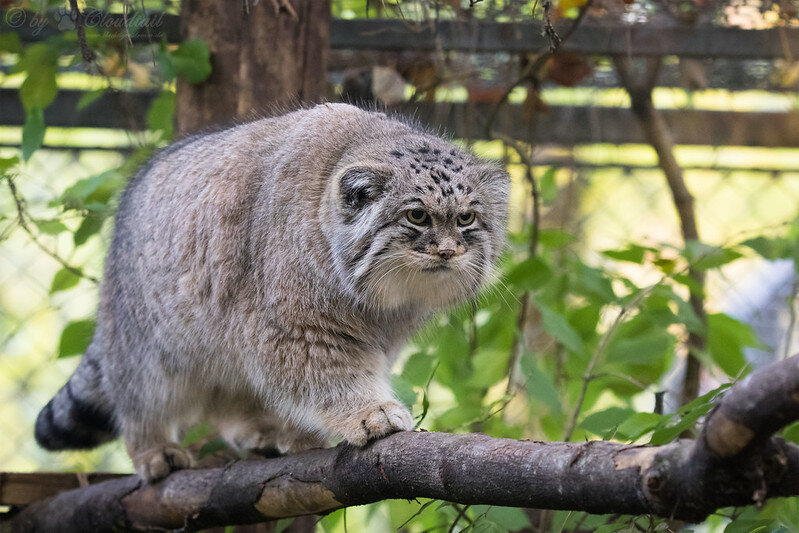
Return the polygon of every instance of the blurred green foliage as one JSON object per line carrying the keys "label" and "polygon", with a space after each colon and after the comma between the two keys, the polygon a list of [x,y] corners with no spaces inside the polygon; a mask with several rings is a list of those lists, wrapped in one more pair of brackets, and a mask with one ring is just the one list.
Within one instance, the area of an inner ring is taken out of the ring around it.
{"label": "blurred green foliage", "polygon": [[[739,260],[792,258],[799,266],[799,224],[791,221],[757,235],[748,234],[718,247],[691,241],[680,247],[672,244],[631,242],[620,248],[588,251],[580,233],[562,229],[533,229],[528,215],[530,184],[516,177],[513,190],[520,213],[509,234],[509,245],[493,285],[473,301],[434,319],[411,342],[396,366],[393,383],[399,398],[413,409],[419,428],[454,432],[479,431],[498,437],[556,440],[611,439],[621,442],[663,444],[694,428],[730,384],[750,372],[743,349],[762,346],[750,326],[717,311],[700,320],[687,301],[690,294],[702,290],[688,274],[689,269],[715,272]],[[144,81],[113,74],[113,62],[124,58],[114,44],[95,31],[89,37],[103,67],[102,87],[86,93],[77,106],[86,107],[106,91],[123,90],[132,84],[160,92],[146,116],[152,134],[121,164],[71,182],[58,193],[40,202],[33,215],[23,197],[14,198],[2,219],[12,224],[22,216],[35,240],[69,238],[71,260],[110,224],[118,195],[138,166],[172,138],[172,119],[175,103],[174,80],[181,75],[192,84],[202,82],[210,73],[209,51],[202,41],[186,41],[177,47],[155,42],[147,52],[156,64]],[[665,522],[651,517],[592,516],[565,512],[526,513],[517,509],[422,500],[386,502],[329,514],[319,524],[326,531],[358,530],[385,528],[407,531],[514,531],[534,526],[543,531],[574,531],[665,530]],[[26,115],[19,154],[0,159],[0,185],[23,179],[26,167],[42,145],[46,129],[43,113],[58,93],[58,69],[81,62],[74,32],[23,47],[14,34],[0,34],[0,52],[11,72],[25,76],[18,90]],[[689,330],[706,338],[706,350],[695,354],[720,385],[674,413],[653,413],[654,398],[684,347]],[[730,531],[799,530],[797,498],[769,502],[764,508],[728,509],[709,519],[705,527]],[[58,269],[48,283],[50,298],[76,294],[94,283],[81,262]],[[95,322],[88,316],[68,322],[59,336],[58,358],[81,354],[91,337]],[[553,168],[535,174],[543,209],[553,205],[566,186]],[[366,16],[366,1],[334,1],[335,16]],[[784,437],[799,443],[799,424],[785,429]],[[202,437],[208,428],[198,428],[185,438],[187,445]],[[213,440],[204,447],[204,454],[219,451],[221,442]],[[655,281],[641,284],[642,271]],[[40,7],[62,6],[62,2],[49,2]]]}

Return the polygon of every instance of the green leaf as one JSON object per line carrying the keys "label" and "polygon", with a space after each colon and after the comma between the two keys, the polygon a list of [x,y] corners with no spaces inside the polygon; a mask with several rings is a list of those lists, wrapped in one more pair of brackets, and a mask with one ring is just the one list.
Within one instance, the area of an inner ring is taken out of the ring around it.
{"label": "green leaf", "polygon": [[514,287],[524,290],[534,290],[540,288],[551,279],[553,275],[551,270],[547,264],[539,257],[532,257],[526,259],[511,269],[506,278],[506,283]]}
{"label": "green leaf", "polygon": [[631,244],[627,248],[618,250],[606,250],[601,253],[606,256],[614,260],[619,261],[631,262],[638,264],[643,264],[647,251],[653,251],[653,248],[644,247],[639,245]]}
{"label": "green leaf", "polygon": [[663,424],[665,416],[654,413],[635,413],[620,424],[617,429],[617,435],[621,437],[625,437],[631,442],[633,442],[645,434]]}
{"label": "green leaf", "polygon": [[418,386],[425,386],[430,378],[434,361],[432,357],[422,352],[414,352],[408,359],[403,368],[402,375],[410,384]]}
{"label": "green leaf", "polygon": [[0,34],[0,52],[5,52],[15,54],[20,54],[24,51],[18,35],[13,32],[9,32]]}
{"label": "green leaf", "polygon": [[459,428],[468,423],[478,419],[482,416],[482,411],[479,406],[460,405],[452,408],[446,411],[437,417],[437,423],[440,427],[445,428],[450,430]]}
{"label": "green leaf", "polygon": [[767,519],[757,519],[753,520],[741,519],[735,519],[724,528],[724,533],[778,533],[781,529],[778,523],[773,520]]}
{"label": "green leaf", "polygon": [[80,210],[91,206],[96,211],[104,208],[112,196],[125,182],[118,168],[95,175],[81,179],[64,191],[58,200],[50,203],[51,207],[62,207],[67,210],[71,209]]}
{"label": "green leaf", "polygon": [[653,329],[631,338],[617,338],[612,341],[607,352],[607,361],[629,364],[642,365],[650,364],[672,350],[675,341],[674,337],[665,330]]}
{"label": "green leaf", "polygon": [[293,522],[295,518],[285,518],[281,519],[274,523],[273,529],[273,533],[281,533],[289,527]]}
{"label": "green leaf", "polygon": [[799,443],[799,422],[796,422],[785,427],[782,431],[782,435],[785,440],[795,443]]}
{"label": "green leaf", "polygon": [[759,340],[751,327],[725,314],[707,314],[708,329],[707,346],[712,358],[727,375],[734,377],[739,376],[747,365],[743,352],[743,347],[751,347],[761,349],[767,348]]}
{"label": "green leaf", "polygon": [[330,513],[317,521],[317,526],[321,526],[324,532],[331,533],[334,531],[340,531],[344,528],[337,527],[339,523],[345,515],[346,509],[340,509]]}
{"label": "green leaf", "polygon": [[78,200],[82,202],[84,200],[95,191],[107,180],[113,176],[113,171],[108,171],[96,175],[81,179],[65,190],[61,196],[61,200],[64,204],[73,201]]}
{"label": "green leaf", "polygon": [[712,408],[717,398],[720,394],[732,385],[728,383],[721,386],[695,399],[680,409],[676,416],[680,416],[680,420],[670,425],[657,429],[653,434],[650,440],[650,444],[655,445],[661,445],[672,441],[686,430],[694,426],[698,420]]}
{"label": "green leaf", "polygon": [[567,348],[576,353],[582,353],[584,349],[582,340],[580,336],[572,326],[567,322],[565,318],[537,300],[534,303],[541,313],[543,325],[546,332],[554,337]]}
{"label": "green leaf", "polygon": [[569,245],[577,242],[577,238],[573,235],[560,230],[552,229],[545,230],[541,230],[538,237],[539,243],[542,245],[553,249]]}
{"label": "green leaf", "polygon": [[520,367],[525,378],[526,389],[529,396],[541,402],[550,408],[553,413],[560,413],[562,408],[558,391],[552,378],[539,369],[538,361],[534,354],[527,353],[520,359]]}
{"label": "green leaf", "polygon": [[15,156],[7,158],[0,158],[0,173],[5,173],[11,169],[19,164],[19,157]]}
{"label": "green leaf", "polygon": [[557,185],[555,181],[555,177],[557,170],[555,167],[549,167],[538,181],[541,201],[546,205],[550,203],[557,197],[558,189]]}
{"label": "green leaf", "polygon": [[660,258],[653,261],[653,264],[661,270],[664,274],[670,275],[674,273],[677,267],[677,263],[674,259]]}
{"label": "green leaf", "polygon": [[748,247],[753,250],[766,259],[773,260],[783,258],[790,258],[792,254],[793,248],[797,245],[792,240],[784,237],[778,237],[770,238],[763,236],[759,236],[742,242],[741,245]]}
{"label": "green leaf", "polygon": [[741,257],[742,254],[732,249],[728,248],[711,246],[697,241],[687,241],[684,251],[684,254],[694,270],[706,270],[720,267]]}
{"label": "green leaf", "polygon": [[210,423],[204,422],[195,425],[187,431],[183,439],[182,444],[184,447],[188,447],[211,434],[212,430]]}
{"label": "green leaf", "polygon": [[28,112],[37,108],[44,109],[50,105],[57,95],[58,89],[56,83],[56,69],[55,65],[39,65],[28,71],[28,75],[18,91],[24,108]]}
{"label": "green leaf", "polygon": [[622,521],[616,522],[618,523],[605,524],[595,529],[595,533],[614,533],[623,530],[628,530],[629,527],[628,524]]}
{"label": "green leaf", "polygon": [[587,265],[579,262],[576,274],[573,278],[572,282],[588,295],[596,303],[604,304],[616,301],[617,298],[613,290],[612,283],[606,276],[605,272]]}
{"label": "green leaf", "polygon": [[581,428],[600,436],[604,435],[618,426],[634,414],[633,410],[629,408],[616,407],[614,406],[591,414],[584,418],[580,424]]}
{"label": "green leaf", "polygon": [[483,388],[487,388],[500,381],[507,376],[508,370],[508,361],[510,356],[510,352],[506,350],[495,350],[483,348],[478,348],[472,359],[473,373],[466,383],[469,386]]}
{"label": "green leaf", "polygon": [[51,42],[41,42],[26,47],[22,56],[15,67],[13,72],[31,71],[41,67],[56,68],[59,55],[59,47]]}
{"label": "green leaf", "polygon": [[190,40],[182,43],[173,51],[162,49],[158,56],[159,65],[164,76],[169,80],[181,75],[194,84],[202,83],[211,73],[210,53],[207,46],[203,40]]}
{"label": "green leaf", "polygon": [[476,516],[480,516],[494,524],[499,526],[505,531],[516,531],[532,527],[529,519],[522,509],[510,507],[479,505],[474,505],[470,507]]}
{"label": "green leaf", "polygon": [[662,445],[671,442],[681,435],[685,431],[694,426],[699,419],[703,416],[711,409],[712,405],[708,404],[693,410],[684,416],[676,423],[667,427],[657,429],[653,434],[650,440],[650,444],[655,445]]}
{"label": "green leaf", "polygon": [[97,90],[88,91],[82,94],[76,105],[77,110],[83,110],[104,95],[107,89],[102,88]]}
{"label": "green leaf", "polygon": [[81,276],[68,269],[60,269],[54,276],[48,293],[53,294],[57,292],[69,289],[77,285],[81,281]]}
{"label": "green leaf", "polygon": [[568,323],[573,326],[583,338],[588,338],[596,333],[597,326],[599,322],[602,306],[594,303],[590,303],[582,307],[571,310],[568,315]]}
{"label": "green leaf", "polygon": [[204,444],[200,449],[198,453],[198,459],[201,459],[208,455],[214,454],[228,448],[227,444],[224,439],[220,438],[216,438],[209,441]]}
{"label": "green leaf", "polygon": [[173,121],[175,106],[175,93],[171,91],[163,91],[152,103],[147,113],[147,120],[148,128],[154,131],[163,131],[163,138],[167,140],[171,140],[173,135]]}
{"label": "green leaf", "polygon": [[43,112],[41,108],[36,108],[26,111],[26,120],[22,130],[22,137],[21,148],[23,160],[28,161],[34,152],[42,146],[46,128],[44,121]]}
{"label": "green leaf", "polygon": [[75,246],[81,246],[93,235],[100,231],[105,218],[91,214],[85,218],[73,235],[73,239]]}
{"label": "green leaf", "polygon": [[695,277],[685,274],[673,274],[672,279],[676,282],[682,284],[688,288],[692,295],[695,295],[701,298],[704,298],[704,288],[698,281]]}
{"label": "green leaf", "polygon": [[415,403],[417,398],[417,394],[412,384],[406,380],[400,375],[394,373],[391,377],[392,388],[396,397],[410,410]]}
{"label": "green leaf", "polygon": [[56,235],[63,232],[68,231],[68,228],[61,222],[57,220],[36,220],[34,222],[38,229],[43,233],[51,235]]}
{"label": "green leaf", "polygon": [[94,320],[71,321],[64,329],[61,335],[59,344],[58,357],[65,357],[84,353],[91,342],[96,325]]}

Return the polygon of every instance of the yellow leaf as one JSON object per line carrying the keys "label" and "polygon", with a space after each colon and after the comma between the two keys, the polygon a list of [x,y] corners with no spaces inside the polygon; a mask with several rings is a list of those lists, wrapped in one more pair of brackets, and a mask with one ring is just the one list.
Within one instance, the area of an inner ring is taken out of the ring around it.
{"label": "yellow leaf", "polygon": [[578,8],[584,5],[587,0],[559,0],[557,6],[563,13],[570,9],[574,8]]}

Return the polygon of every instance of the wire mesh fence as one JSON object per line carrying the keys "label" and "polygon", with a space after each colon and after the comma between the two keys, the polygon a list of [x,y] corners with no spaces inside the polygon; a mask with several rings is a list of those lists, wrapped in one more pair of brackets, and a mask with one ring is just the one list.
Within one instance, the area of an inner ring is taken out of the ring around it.
{"label": "wire mesh fence", "polygon": [[[4,183],[0,193],[0,404],[0,470],[129,471],[131,467],[120,441],[89,452],[45,453],[34,442],[33,425],[38,411],[63,383],[77,363],[78,357],[57,358],[59,335],[68,322],[93,317],[98,291],[96,284],[85,279],[69,290],[51,292],[53,276],[62,268],[53,255],[82,268],[86,274],[99,278],[111,224],[76,252],[69,232],[53,235],[37,229],[38,246],[19,225],[16,203]],[[680,246],[679,225],[665,181],[657,169],[561,167],[555,174],[556,192],[545,203],[541,225],[562,228],[579,236],[579,251],[592,261],[607,261],[599,252],[634,242]],[[799,172],[716,171],[712,170],[686,170],[686,183],[695,196],[702,239],[713,245],[732,244],[754,234],[776,230],[796,217],[799,204]],[[736,261],[708,280],[707,308],[724,311],[751,323],[769,347],[752,356],[767,360],[797,348],[797,337],[786,333],[795,327],[795,269],[757,259]],[[53,220],[54,210],[47,204],[78,179],[119,166],[125,155],[110,151],[52,151],[39,152],[15,180],[29,220]],[[514,185],[515,218],[522,217],[528,194],[518,164],[510,164]],[[619,269],[639,268],[637,275],[644,284],[653,273],[634,265],[618,264]],[[604,146],[575,148],[573,155],[585,155],[587,150],[623,150]],[[476,143],[476,151],[497,155],[488,143]],[[65,215],[57,219],[71,229],[78,222]],[[785,157],[781,150],[760,153],[765,158]]]}

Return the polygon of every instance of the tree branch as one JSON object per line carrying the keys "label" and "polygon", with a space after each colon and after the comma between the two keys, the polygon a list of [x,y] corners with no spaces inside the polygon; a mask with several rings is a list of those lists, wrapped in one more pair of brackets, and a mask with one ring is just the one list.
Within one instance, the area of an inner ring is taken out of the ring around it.
{"label": "tree branch", "polygon": [[578,443],[523,441],[493,438],[478,434],[461,435],[426,432],[401,432],[360,448],[344,445],[275,459],[235,462],[220,468],[178,471],[157,485],[147,485],[132,475],[61,493],[31,505],[0,524],[1,532],[32,532],[57,530],[63,532],[196,528],[252,523],[279,518],[327,511],[389,499],[435,498],[460,503],[575,510],[596,513],[651,514],[698,521],[722,506],[756,504],[770,497],[799,495],[799,446],[772,437],[773,432],[799,417],[799,354],[736,384],[710,415],[701,437],[656,447],[627,445],[604,441]]}
{"label": "tree branch", "polygon": [[[642,81],[637,80],[632,70],[629,58],[616,56],[612,58],[621,82],[631,98],[631,108],[647,140],[657,153],[659,164],[666,178],[681,225],[681,231],[684,241],[699,240],[693,197],[687,187],[683,177],[683,171],[674,154],[674,142],[668,126],[663,117],[654,106],[652,96],[662,61],[661,57],[652,57],[647,60],[646,70]],[[680,404],[685,405],[698,396],[701,370],[701,364],[695,353],[704,350],[704,338],[696,332],[689,332],[688,343],[689,352],[687,358]],[[704,289],[704,274],[700,271],[692,270],[688,272],[700,288],[699,294],[692,289],[689,299],[691,307],[699,319],[705,323],[705,314],[702,293]]]}

